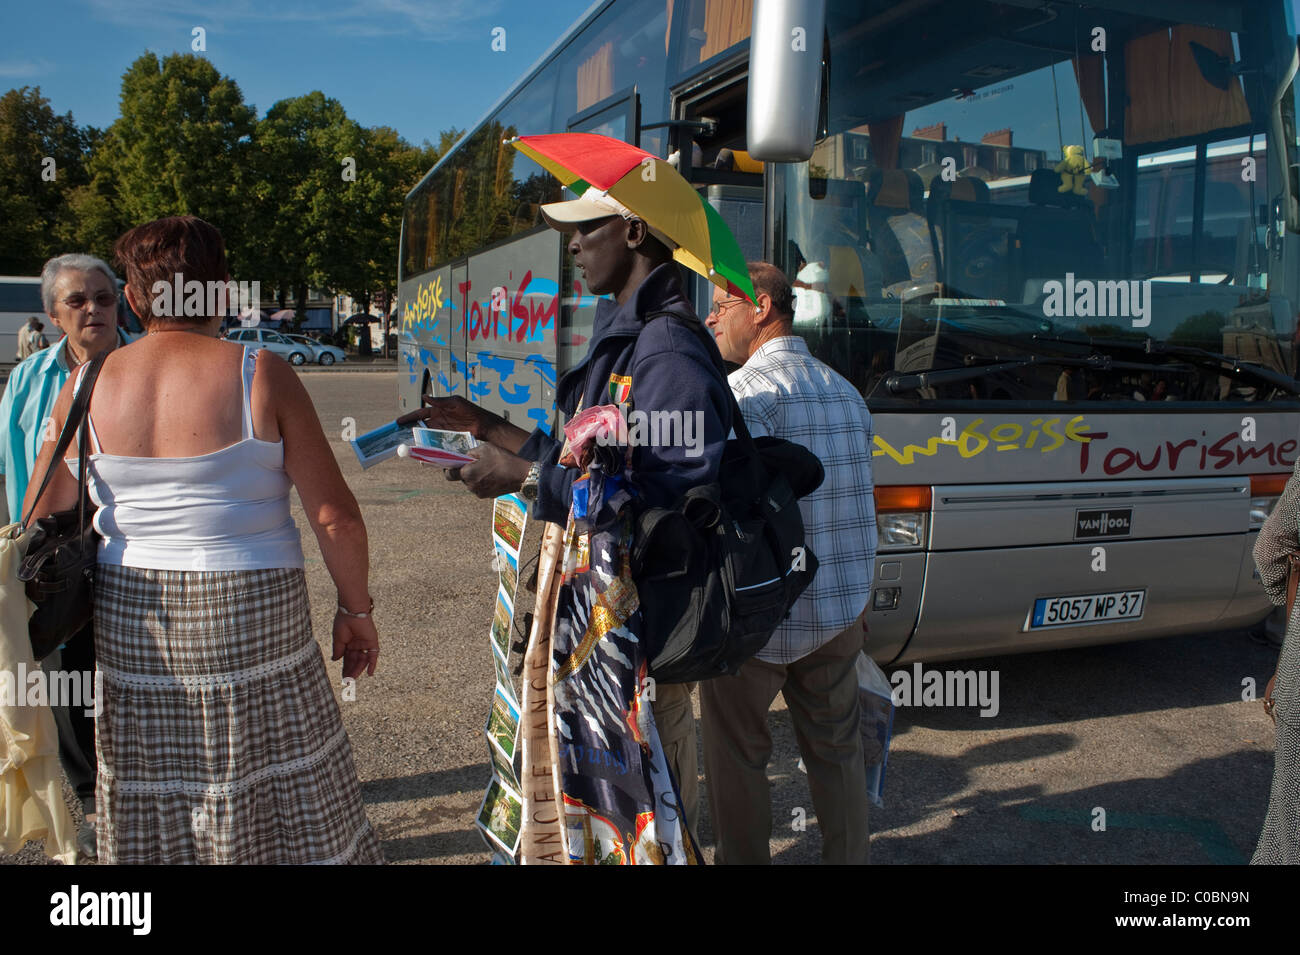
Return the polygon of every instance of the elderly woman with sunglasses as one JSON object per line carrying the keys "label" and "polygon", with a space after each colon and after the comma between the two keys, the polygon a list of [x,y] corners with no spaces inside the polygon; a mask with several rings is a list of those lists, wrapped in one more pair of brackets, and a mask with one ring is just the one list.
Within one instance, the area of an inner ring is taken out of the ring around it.
{"label": "elderly woman with sunglasses", "polygon": [[[52,347],[36,352],[12,370],[0,406],[0,471],[3,475],[10,521],[19,521],[32,470],[58,395],[72,372],[95,355],[129,341],[117,324],[118,299],[114,272],[100,259],[84,254],[66,254],[50,259],[42,269],[41,292],[45,313],[64,336]],[[53,708],[59,736],[61,762],[88,818],[78,839],[82,856],[95,857],[94,827],[96,774],[93,719],[82,706]],[[43,663],[48,669],[89,672],[95,665],[92,626],[87,627]]]}

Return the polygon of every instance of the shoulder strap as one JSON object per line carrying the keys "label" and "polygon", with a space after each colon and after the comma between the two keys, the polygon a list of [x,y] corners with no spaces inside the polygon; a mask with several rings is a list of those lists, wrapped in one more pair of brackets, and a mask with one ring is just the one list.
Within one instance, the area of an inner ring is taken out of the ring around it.
{"label": "shoulder strap", "polygon": [[[87,414],[91,396],[100,371],[108,354],[106,350],[92,359],[81,383],[78,387],[48,467],[39,489],[27,514],[21,524],[26,527],[38,502],[52,479],[56,468],[63,466],[63,457],[80,425]],[[86,430],[82,428],[79,443],[79,529],[85,530],[85,503],[86,471],[88,454]]]}
{"label": "shoulder strap", "polygon": [[727,380],[727,372],[714,338],[695,315],[683,316],[678,313],[665,311],[647,313],[645,323],[662,316],[671,316],[681,318],[700,339],[722,379],[731,404],[734,430],[737,438],[748,450],[754,450],[753,440],[748,430],[742,413]]}
{"label": "shoulder strap", "polygon": [[251,401],[252,382],[255,371],[257,352],[246,347],[241,367],[241,386],[243,418],[243,439],[250,439],[254,437]]}
{"label": "shoulder strap", "polygon": [[[93,420],[87,407],[83,426],[89,430],[91,443],[96,453],[102,452],[102,448],[93,424]],[[85,378],[85,374],[89,368],[89,363],[84,363],[78,369],[75,388],[80,389]]]}

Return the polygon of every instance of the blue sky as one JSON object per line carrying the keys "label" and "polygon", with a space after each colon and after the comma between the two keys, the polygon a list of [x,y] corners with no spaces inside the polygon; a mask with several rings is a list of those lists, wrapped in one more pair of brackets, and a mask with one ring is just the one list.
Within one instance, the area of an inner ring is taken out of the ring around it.
{"label": "blue sky", "polygon": [[[261,117],[275,101],[317,90],[341,102],[349,116],[366,126],[387,125],[415,144],[426,138],[436,144],[441,129],[470,127],[591,5],[591,0],[232,0],[217,3],[183,0],[0,0],[0,92],[16,87],[39,86],[57,113],[72,112],[77,123],[106,127],[117,117],[122,73],[142,52],[190,52],[194,27],[206,29],[206,56],[220,72],[233,78]],[[504,28],[505,52],[492,51],[493,29]]]}

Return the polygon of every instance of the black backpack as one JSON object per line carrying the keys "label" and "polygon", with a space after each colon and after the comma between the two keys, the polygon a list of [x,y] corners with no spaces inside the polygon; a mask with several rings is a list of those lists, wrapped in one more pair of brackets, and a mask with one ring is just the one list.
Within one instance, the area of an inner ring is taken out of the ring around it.
{"label": "black backpack", "polygon": [[[735,673],[744,662],[762,649],[815,575],[819,562],[806,544],[798,499],[816,490],[825,478],[821,461],[804,446],[768,436],[751,438],[733,394],[731,398],[734,438],[726,443],[717,482],[691,489],[671,508],[648,508],[638,513],[630,567],[638,591],[652,678],[661,683],[683,683]],[[712,337],[697,320],[691,325],[706,343],[725,384],[725,369]]]}

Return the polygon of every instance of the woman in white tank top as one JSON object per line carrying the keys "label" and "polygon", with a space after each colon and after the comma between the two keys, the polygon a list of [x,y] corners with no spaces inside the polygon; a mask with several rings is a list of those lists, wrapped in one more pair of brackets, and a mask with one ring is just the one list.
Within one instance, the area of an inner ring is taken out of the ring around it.
{"label": "woman in white tank top", "polygon": [[[114,254],[126,269],[128,298],[149,334],[108,356],[94,389],[88,421],[92,450],[88,480],[101,539],[95,589],[95,641],[104,699],[97,725],[99,858],[109,863],[381,863],[378,840],[365,815],[349,744],[311,626],[299,534],[290,514],[288,490],[295,486],[339,595],[333,626],[333,659],[342,659],[345,678],[374,672],[379,649],[368,588],[368,545],[359,507],[345,483],[310,400],[295,372],[277,356],[218,340],[221,317],[152,314],[154,282],[227,280],[223,240],[214,227],[194,217],[171,217],[138,227],[119,238]],[[76,459],[53,480],[35,512],[38,517],[76,504]],[[55,434],[65,418],[81,374],[71,377],[54,407]],[[54,445],[47,443],[32,473],[43,473]]]}

